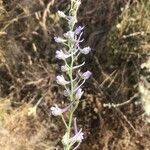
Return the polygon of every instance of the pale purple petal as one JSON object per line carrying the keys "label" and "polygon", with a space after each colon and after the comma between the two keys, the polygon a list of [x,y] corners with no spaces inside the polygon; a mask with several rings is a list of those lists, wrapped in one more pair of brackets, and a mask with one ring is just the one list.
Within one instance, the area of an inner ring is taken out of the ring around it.
{"label": "pale purple petal", "polygon": [[60,37],[54,37],[55,42],[59,43],[63,43],[67,41],[67,40],[64,39]]}
{"label": "pale purple petal", "polygon": [[60,75],[56,77],[56,82],[61,85],[65,86],[65,85],[70,83],[70,82],[65,80],[65,78],[61,75],[60,77]]}
{"label": "pale purple petal", "polygon": [[86,55],[87,54],[91,51],[91,48],[89,47],[84,47],[86,48],[80,49],[80,52]]}
{"label": "pale purple petal", "polygon": [[75,33],[75,34],[79,35],[84,28],[84,27],[79,26],[79,27],[76,28]]}
{"label": "pale purple petal", "polygon": [[84,138],[83,136],[84,134],[82,131],[82,127],[79,131],[79,132],[69,139],[68,138],[68,143],[75,143],[77,142],[81,143]]}
{"label": "pale purple petal", "polygon": [[54,106],[53,106],[50,108],[51,112],[52,115],[56,116],[60,116],[62,114],[62,110],[56,105]]}
{"label": "pale purple petal", "polygon": [[62,115],[62,113],[66,112],[70,106],[68,106],[62,109],[60,108],[55,104],[55,106],[53,106],[50,108],[52,116],[53,115],[54,116],[58,116]]}
{"label": "pale purple petal", "polygon": [[55,57],[58,59],[63,60],[65,60],[67,58],[67,54],[66,56],[65,53],[61,50],[57,50],[56,53]]}
{"label": "pale purple petal", "polygon": [[78,101],[82,96],[83,94],[84,93],[81,88],[79,88],[76,93],[75,97]]}
{"label": "pale purple petal", "polygon": [[[63,60],[67,59],[69,56],[70,58],[72,54],[67,54],[62,50],[57,50],[56,53],[55,57],[58,59]],[[76,52],[72,53],[75,54],[75,53]]]}
{"label": "pale purple petal", "polygon": [[82,78],[86,80],[89,79],[92,74],[90,71],[87,71],[82,74]]}
{"label": "pale purple petal", "polygon": [[85,39],[81,39],[81,38],[83,34],[83,33],[82,31],[79,35],[77,40],[76,41],[76,46],[79,47],[79,43],[83,42],[84,40]]}
{"label": "pale purple petal", "polygon": [[69,31],[63,35],[65,36],[64,37],[68,39],[74,40],[74,32],[73,31]]}

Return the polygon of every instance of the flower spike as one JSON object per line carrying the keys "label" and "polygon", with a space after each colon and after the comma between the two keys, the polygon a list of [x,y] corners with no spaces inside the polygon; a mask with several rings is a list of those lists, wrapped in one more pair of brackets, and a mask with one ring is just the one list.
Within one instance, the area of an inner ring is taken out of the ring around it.
{"label": "flower spike", "polygon": [[[81,3],[81,0],[71,0],[71,8],[68,15],[61,11],[58,11],[58,15],[63,18],[68,22],[68,29],[69,29],[65,34],[64,32],[63,37],[54,37],[55,42],[59,43],[63,45],[62,49],[56,51],[56,53],[55,57],[60,60],[63,60],[61,67],[61,70],[64,75],[59,75],[56,77],[56,81],[58,84],[63,86],[64,93],[63,94],[67,100],[63,102],[65,103],[69,103],[68,106],[62,109],[55,105],[50,108],[51,112],[52,115],[57,116],[61,116],[63,122],[66,128],[66,131],[63,137],[62,142],[65,150],[75,150],[79,147],[82,142],[84,138],[83,135],[82,128],[78,130],[76,120],[76,118],[74,119],[74,113],[78,106],[81,98],[82,97],[84,92],[82,89],[82,87],[86,80],[89,79],[92,74],[89,70],[83,73],[80,73],[80,69],[85,63],[85,62],[78,64],[77,62],[80,57],[78,57],[82,54],[88,54],[91,50],[91,48],[87,46],[87,47],[82,48],[81,49],[80,44],[85,40],[82,38],[84,26],[79,26],[75,27],[77,22],[77,12],[79,7]],[[72,126],[73,118],[74,120],[74,133],[72,133]],[[67,111],[70,111],[68,112],[65,118],[63,113]]]}

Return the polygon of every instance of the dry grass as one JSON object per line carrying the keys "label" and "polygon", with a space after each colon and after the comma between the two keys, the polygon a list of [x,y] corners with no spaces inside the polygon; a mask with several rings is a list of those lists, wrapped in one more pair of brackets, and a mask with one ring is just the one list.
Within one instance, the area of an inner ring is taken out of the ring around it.
{"label": "dry grass", "polygon": [[29,111],[29,109],[33,108],[33,106],[29,104],[24,104],[20,107],[14,110],[10,107],[10,100],[8,99],[2,100],[0,108],[1,113],[0,130],[0,147],[4,150],[48,150],[53,149],[53,146],[56,141],[50,141],[46,139],[51,138],[52,138],[50,134],[52,134],[52,132],[48,130],[53,129],[57,130],[57,127],[51,122],[49,126],[43,119],[43,121],[37,116],[39,115],[34,116],[28,115]]}

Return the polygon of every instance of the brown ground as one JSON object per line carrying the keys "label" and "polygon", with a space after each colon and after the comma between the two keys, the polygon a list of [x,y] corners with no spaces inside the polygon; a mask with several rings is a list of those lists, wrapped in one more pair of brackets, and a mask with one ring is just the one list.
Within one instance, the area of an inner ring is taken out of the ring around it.
{"label": "brown ground", "polygon": [[[86,59],[86,68],[92,70],[93,76],[84,87],[86,91],[81,104],[76,114],[79,125],[83,128],[85,135],[85,140],[79,149],[106,150],[150,150],[150,127],[143,114],[143,110],[140,101],[140,96],[138,92],[138,83],[141,72],[140,65],[144,60],[145,56],[149,50],[150,16],[150,2],[146,0],[82,0],[82,4],[79,10],[78,16],[79,24],[85,26],[85,31],[84,36],[85,40],[84,45],[88,45],[92,47],[92,53],[86,58],[81,58],[81,60]],[[54,59],[55,52],[58,47],[52,38],[56,35],[60,35],[67,30],[66,23],[56,15],[57,10],[62,10],[67,11],[69,0],[14,0],[0,0],[0,150],[52,150],[56,147],[62,150],[61,139],[64,132],[61,120],[49,115],[49,109],[54,103],[58,103],[63,97],[60,89],[55,82],[55,76],[59,72],[60,62]],[[109,103],[119,104],[119,106],[110,108],[102,106]],[[40,102],[38,106],[35,106],[38,101]]]}

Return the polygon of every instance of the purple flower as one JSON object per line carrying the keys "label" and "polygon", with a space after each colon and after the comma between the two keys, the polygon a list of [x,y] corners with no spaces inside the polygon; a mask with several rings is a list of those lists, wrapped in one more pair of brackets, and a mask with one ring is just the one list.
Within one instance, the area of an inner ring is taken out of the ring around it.
{"label": "purple flower", "polygon": [[[78,130],[76,118],[74,118],[74,129],[75,135],[79,135],[78,134],[81,133],[80,135],[82,135],[82,136],[78,136],[78,140],[76,141],[81,142],[82,142],[83,137],[83,133],[84,132],[80,132],[82,131],[82,127],[79,131],[78,133]],[[80,137],[80,138],[79,139],[79,137]]]}
{"label": "purple flower", "polygon": [[62,141],[64,145],[68,145],[72,146],[76,143],[78,144],[72,149],[75,150],[79,147],[79,146],[84,138],[83,136],[84,134],[82,131],[82,127],[78,132],[76,121],[76,117],[74,120],[74,127],[75,135],[73,137],[69,138],[68,137],[68,133],[65,134]]}
{"label": "purple flower", "polygon": [[83,137],[84,133],[82,131],[82,127],[72,138],[68,139],[68,143],[73,143],[77,142],[81,143],[84,138]]}
{"label": "purple flower", "polygon": [[55,57],[58,59],[63,60],[64,60],[70,56],[66,54],[61,50],[57,50],[56,53]]}
{"label": "purple flower", "polygon": [[64,37],[68,39],[74,40],[74,35],[75,35],[73,31],[68,31],[68,32],[64,34]]}
{"label": "purple flower", "polygon": [[50,108],[51,112],[51,114],[55,116],[59,116],[63,113],[67,111],[69,107],[67,107],[63,109],[59,108],[56,104],[55,106],[53,106]]}
{"label": "purple flower", "polygon": [[72,147],[75,143],[79,143],[72,149],[75,150],[79,147],[79,146],[84,138],[83,135],[85,134],[82,132],[82,128],[78,131],[77,125],[76,122],[76,117],[74,120],[74,127],[75,135],[72,137],[68,139],[66,138],[64,142],[66,145],[71,145]]}
{"label": "purple flower", "polygon": [[91,48],[89,47],[84,47],[86,48],[80,49],[80,52],[86,55],[87,54],[91,51]]}
{"label": "purple flower", "polygon": [[[75,55],[78,52],[78,50],[75,50],[73,53],[70,54],[65,54],[65,52],[63,52],[63,50],[58,50],[56,51],[56,54],[55,56],[57,59],[64,60],[70,57],[73,55]],[[66,53],[67,53],[67,52]]]}
{"label": "purple flower", "polygon": [[77,35],[79,35],[84,28],[85,27],[78,26],[80,27],[76,28],[75,33]]}
{"label": "purple flower", "polygon": [[60,43],[64,43],[68,40],[66,40],[60,37],[54,37],[55,42]]}
{"label": "purple flower", "polygon": [[80,49],[80,48],[79,44],[85,40],[83,39],[81,39],[81,38],[83,34],[83,32],[81,32],[76,40],[76,48],[79,49]]}
{"label": "purple flower", "polygon": [[81,90],[83,89],[79,88],[76,93],[75,98],[78,100],[81,98],[84,92],[84,91]]}
{"label": "purple flower", "polygon": [[67,82],[63,76],[62,74],[60,77],[60,75],[56,77],[56,82],[60,85],[66,86],[65,85],[70,83],[68,80]]}
{"label": "purple flower", "polygon": [[83,73],[81,77],[85,80],[89,79],[92,74],[90,71],[87,71]]}

